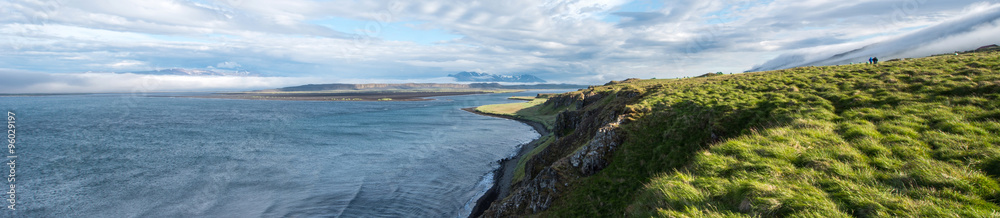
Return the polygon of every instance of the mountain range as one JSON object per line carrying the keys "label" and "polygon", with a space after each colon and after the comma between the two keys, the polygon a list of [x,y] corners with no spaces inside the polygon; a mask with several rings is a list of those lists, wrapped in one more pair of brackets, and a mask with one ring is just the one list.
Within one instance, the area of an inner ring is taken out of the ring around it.
{"label": "mountain range", "polygon": [[472,72],[461,72],[456,74],[449,74],[448,77],[456,78],[456,81],[461,82],[506,82],[529,83],[545,83],[546,81],[535,76],[527,74],[511,76],[512,75],[498,75],[486,73]]}
{"label": "mountain range", "polygon": [[271,90],[260,90],[263,91],[341,91],[345,90],[356,91],[403,90],[436,89],[576,89],[587,88],[587,85],[564,84],[543,84],[521,85],[504,85],[497,83],[482,83],[460,84],[432,83],[400,83],[396,84],[384,83],[360,84],[348,84],[336,83],[334,84],[312,84],[280,88]]}

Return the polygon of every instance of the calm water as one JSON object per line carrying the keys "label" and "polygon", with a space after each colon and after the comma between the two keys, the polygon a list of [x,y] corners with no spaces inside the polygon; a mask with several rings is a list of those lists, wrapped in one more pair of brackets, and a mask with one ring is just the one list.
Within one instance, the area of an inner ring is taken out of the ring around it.
{"label": "calm water", "polygon": [[[504,98],[513,94],[495,94],[440,97],[433,101],[411,102],[326,102],[227,100],[140,96],[127,94],[31,97],[0,97],[0,109],[15,111],[17,120],[17,212],[3,211],[4,215],[35,217],[322,217],[334,216],[453,217],[467,216],[475,198],[491,185],[488,179],[498,160],[514,153],[518,145],[539,137],[529,126],[513,121],[475,115],[458,109],[486,104],[513,102]],[[515,94],[532,95],[537,92]]]}

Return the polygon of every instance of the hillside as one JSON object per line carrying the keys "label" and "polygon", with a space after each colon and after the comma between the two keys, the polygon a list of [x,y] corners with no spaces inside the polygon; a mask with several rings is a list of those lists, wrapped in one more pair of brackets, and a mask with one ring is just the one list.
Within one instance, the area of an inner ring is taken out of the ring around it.
{"label": "hillside", "polygon": [[1000,217],[1000,116],[1000,52],[988,51],[887,62],[883,64],[793,68],[785,70],[685,79],[629,80],[548,97],[545,103],[522,104],[524,109],[503,108],[506,112],[545,122],[552,128],[544,143],[518,162],[521,178],[514,182],[509,195],[502,196],[484,212],[484,217],[533,215],[567,217],[610,217],[633,216],[708,217],[800,216],[817,217],[949,216]]}

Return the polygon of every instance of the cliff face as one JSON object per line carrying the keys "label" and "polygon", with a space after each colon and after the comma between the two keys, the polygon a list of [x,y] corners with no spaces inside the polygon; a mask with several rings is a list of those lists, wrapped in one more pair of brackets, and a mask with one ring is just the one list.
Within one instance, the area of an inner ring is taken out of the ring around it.
{"label": "cliff face", "polygon": [[630,102],[638,99],[640,93],[632,91],[620,91],[594,92],[586,90],[581,92],[567,93],[551,97],[544,106],[566,109],[558,114],[556,123],[551,131],[558,139],[538,154],[527,160],[525,167],[525,178],[519,183],[514,185],[512,193],[506,198],[496,201],[482,216],[487,217],[498,217],[521,216],[536,213],[547,209],[566,192],[568,187],[577,180],[594,174],[606,167],[615,150],[622,142],[624,135],[618,126],[627,120],[628,115],[623,109],[626,102]]}
{"label": "cliff face", "polygon": [[992,51],[943,55],[873,64],[798,68],[778,71],[697,78],[620,81],[575,92],[552,95],[541,110],[549,119],[554,140],[523,159],[524,178],[514,185],[510,195],[493,203],[483,216],[492,217],[521,217],[531,215],[547,217],[616,217],[620,216],[711,217],[735,216],[758,217],[877,217],[946,216],[997,217],[1000,205],[1000,108],[1000,52]]}

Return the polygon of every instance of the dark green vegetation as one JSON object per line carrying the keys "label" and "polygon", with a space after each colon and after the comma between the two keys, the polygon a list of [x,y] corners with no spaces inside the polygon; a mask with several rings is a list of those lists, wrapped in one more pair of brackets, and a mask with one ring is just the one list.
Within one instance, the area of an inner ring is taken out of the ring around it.
{"label": "dark green vegetation", "polygon": [[[474,110],[481,113],[526,120],[536,122],[542,124],[546,129],[551,129],[555,122],[556,116],[558,112],[567,108],[542,104],[546,102],[549,95],[540,95],[537,97],[515,96],[507,98],[513,100],[525,100],[528,102],[521,102],[504,104],[486,105],[475,108]],[[516,183],[521,182],[525,175],[525,169],[527,161],[547,148],[556,139],[552,134],[547,134],[538,139],[538,145],[518,160],[511,182]]]}
{"label": "dark green vegetation", "polygon": [[[684,79],[631,80],[564,94],[608,96],[586,108],[618,108],[628,119],[620,128],[626,133],[622,144],[608,159],[611,163],[597,174],[573,180],[567,189],[543,215],[564,217],[625,216],[716,217],[790,216],[823,217],[943,216],[1000,217],[1000,71],[1000,53],[995,51],[902,60],[875,65],[857,65],[795,68],[786,70]],[[535,107],[549,107],[550,102]]]}
{"label": "dark green vegetation", "polygon": [[555,138],[553,134],[548,134],[538,139],[539,142],[537,146],[531,150],[521,158],[518,161],[511,180],[511,184],[521,182],[525,177],[525,170],[527,161],[544,150],[550,145],[554,142]]}

